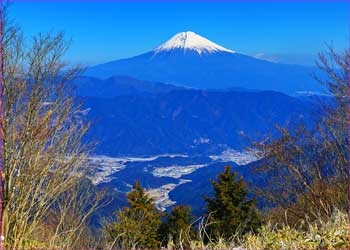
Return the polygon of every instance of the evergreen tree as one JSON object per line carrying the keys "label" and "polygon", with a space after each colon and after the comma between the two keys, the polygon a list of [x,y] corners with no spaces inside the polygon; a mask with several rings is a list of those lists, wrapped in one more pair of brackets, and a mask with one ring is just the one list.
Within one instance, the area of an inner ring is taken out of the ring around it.
{"label": "evergreen tree", "polygon": [[156,249],[160,244],[157,233],[161,224],[162,213],[156,208],[153,201],[144,191],[139,182],[135,182],[132,191],[127,194],[127,198],[129,205],[116,213],[117,221],[108,230],[111,237],[120,248],[124,249],[141,248]]}
{"label": "evergreen tree", "polygon": [[214,198],[206,197],[208,214],[209,218],[208,230],[212,238],[217,239],[221,237],[227,240],[238,233],[240,235],[244,234],[250,231],[255,231],[260,225],[260,220],[255,207],[255,200],[247,198],[246,184],[242,178],[237,178],[237,172],[231,172],[231,167],[226,166],[223,173],[219,174],[216,181],[211,181],[214,189]]}
{"label": "evergreen tree", "polygon": [[166,217],[166,221],[162,225],[160,229],[160,234],[162,237],[162,241],[166,244],[171,244],[170,239],[175,246],[180,246],[185,247],[189,246],[189,242],[195,237],[195,232],[194,228],[192,224],[193,220],[193,216],[191,214],[191,207],[183,205],[178,206],[174,206],[169,215],[168,213]]}

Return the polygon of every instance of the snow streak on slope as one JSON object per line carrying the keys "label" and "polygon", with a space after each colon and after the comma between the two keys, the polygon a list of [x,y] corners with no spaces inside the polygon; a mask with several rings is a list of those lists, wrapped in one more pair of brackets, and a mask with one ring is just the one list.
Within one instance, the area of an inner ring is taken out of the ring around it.
{"label": "snow streak on slope", "polygon": [[190,31],[186,31],[188,32],[183,32],[179,33],[174,36],[169,40],[162,45],[153,50],[157,53],[166,51],[182,49],[183,50],[194,50],[199,54],[206,53],[221,52],[236,53],[231,50],[214,43],[203,37],[202,37],[195,33]]}

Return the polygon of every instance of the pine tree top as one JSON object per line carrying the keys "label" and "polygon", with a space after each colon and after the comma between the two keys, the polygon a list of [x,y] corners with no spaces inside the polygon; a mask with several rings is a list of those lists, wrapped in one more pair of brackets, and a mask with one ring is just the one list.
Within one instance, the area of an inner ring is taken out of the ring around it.
{"label": "pine tree top", "polygon": [[130,208],[136,209],[147,210],[152,210],[156,209],[153,200],[144,190],[141,186],[139,181],[136,181],[133,186],[133,187],[132,191],[127,194],[127,199],[130,206]]}

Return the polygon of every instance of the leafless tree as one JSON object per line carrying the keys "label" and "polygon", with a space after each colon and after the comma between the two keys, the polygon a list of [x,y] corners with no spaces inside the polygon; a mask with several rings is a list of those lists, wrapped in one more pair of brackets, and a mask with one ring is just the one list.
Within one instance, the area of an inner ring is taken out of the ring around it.
{"label": "leafless tree", "polygon": [[269,187],[269,192],[263,189],[264,194],[268,194],[271,201],[285,208],[296,219],[301,218],[306,215],[325,215],[330,216],[335,207],[344,210],[349,209],[350,194],[349,183],[349,108],[349,49],[341,53],[336,53],[333,48],[329,47],[326,53],[320,53],[317,65],[323,74],[315,78],[325,87],[328,98],[324,97],[317,114],[313,125],[298,125],[292,129],[283,127],[277,127],[278,135],[274,137],[268,136],[264,140],[254,143],[255,148],[262,159],[257,170],[267,173],[268,178],[266,187]]}
{"label": "leafless tree", "polygon": [[[65,201],[73,203],[62,204],[60,197],[75,194],[71,192],[86,175],[87,168],[86,157],[89,147],[81,143],[88,126],[81,111],[81,105],[76,102],[73,96],[73,82],[75,78],[82,70],[78,67],[70,67],[61,59],[70,44],[65,41],[62,33],[54,34],[40,34],[29,40],[25,39],[19,27],[6,17],[6,6],[2,6],[5,10],[2,16],[2,84],[2,112],[3,178],[2,202],[3,234],[5,238],[5,245],[13,249],[18,249],[32,244],[33,236],[55,204],[59,204],[63,206],[65,212],[60,211],[56,235],[62,234],[62,222],[66,223],[66,216],[80,206],[71,198]],[[91,211],[84,211],[75,225],[78,229]],[[68,205],[72,205],[68,211]],[[52,242],[58,242],[54,238]]]}
{"label": "leafless tree", "polygon": [[87,241],[93,241],[97,239],[97,237],[92,237],[92,233],[89,227],[89,218],[94,211],[107,204],[108,201],[103,201],[105,194],[95,189],[95,187],[87,180],[77,183],[77,185],[61,194],[57,201],[52,207],[47,215],[46,223],[53,229],[50,238],[49,244],[51,248],[59,246],[63,249],[79,249],[93,244]]}

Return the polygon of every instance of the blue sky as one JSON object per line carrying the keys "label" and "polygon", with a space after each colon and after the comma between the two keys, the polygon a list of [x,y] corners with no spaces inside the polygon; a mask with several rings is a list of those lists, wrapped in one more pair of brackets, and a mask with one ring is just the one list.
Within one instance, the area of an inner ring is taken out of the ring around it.
{"label": "blue sky", "polygon": [[22,27],[28,37],[38,32],[57,31],[65,31],[67,38],[72,38],[73,43],[66,57],[72,62],[89,65],[137,55],[150,50],[164,42],[178,32],[191,30],[223,46],[241,53],[258,56],[272,60],[289,63],[306,64],[312,64],[318,51],[324,48],[325,42],[332,42],[335,48],[339,50],[348,46],[349,38],[349,3],[343,2],[264,2],[207,2],[203,3],[169,2],[69,2],[50,2],[39,1],[35,2],[16,2],[11,4],[10,13]]}

